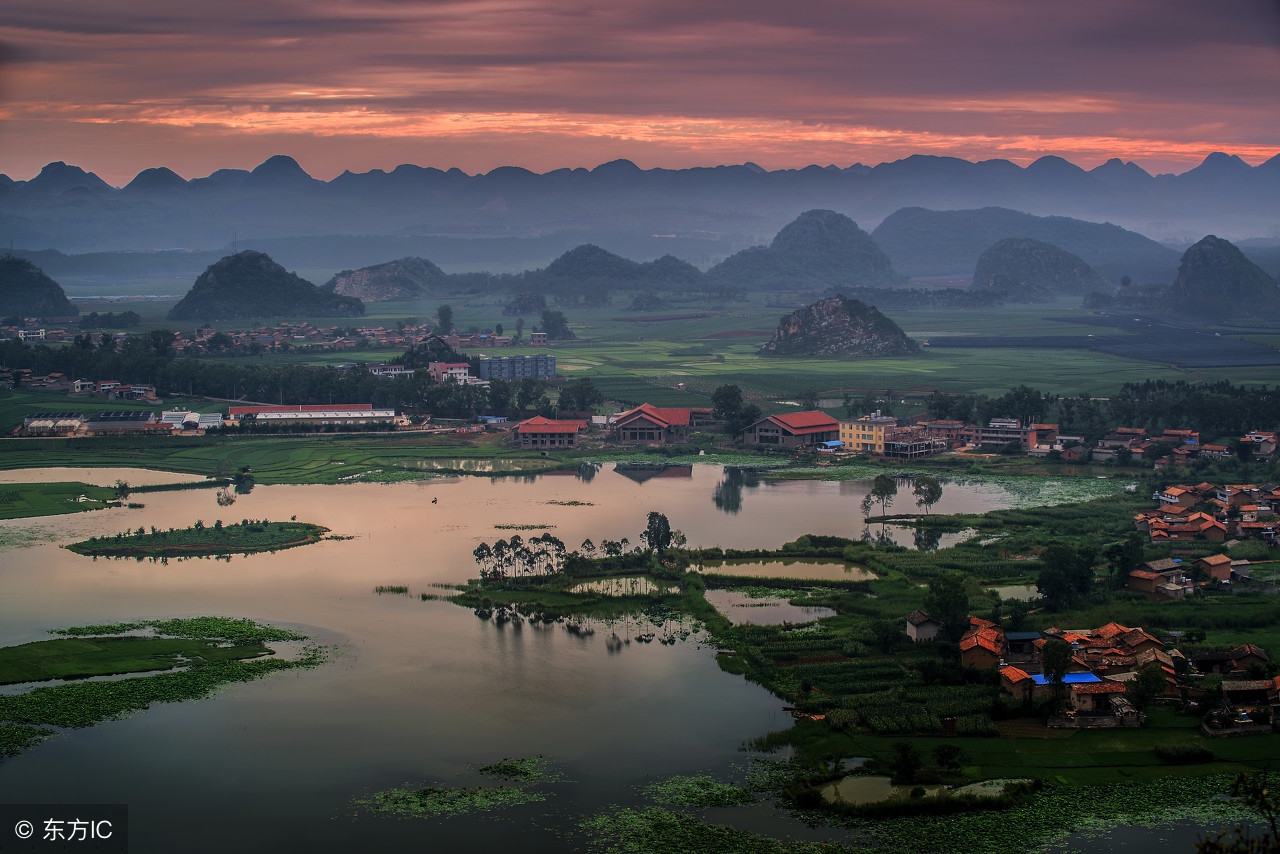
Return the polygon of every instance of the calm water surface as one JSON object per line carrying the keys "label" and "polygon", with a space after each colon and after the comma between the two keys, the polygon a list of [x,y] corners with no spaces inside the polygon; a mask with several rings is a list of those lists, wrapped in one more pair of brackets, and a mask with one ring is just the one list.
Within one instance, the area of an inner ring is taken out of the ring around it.
{"label": "calm water surface", "polygon": [[[36,544],[0,550],[0,646],[41,639],[52,626],[219,613],[302,629],[338,651],[323,668],[223,689],[211,700],[157,706],[134,717],[63,735],[0,765],[0,802],[129,803],[133,852],[490,850],[518,839],[525,852],[580,849],[571,831],[577,816],[636,800],[635,787],[669,775],[725,772],[744,761],[743,742],[792,723],[780,701],[752,683],[718,670],[713,652],[695,643],[611,645],[607,630],[584,638],[556,626],[499,627],[447,602],[420,602],[416,594],[475,576],[474,546],[516,533],[501,525],[542,525],[574,548],[585,538],[638,540],[649,510],[661,511],[698,546],[775,547],[806,532],[858,536],[865,483],[729,483],[725,471],[711,466],[641,480],[604,467],[587,480],[570,473],[505,479],[467,478],[389,485],[258,487],[229,507],[217,507],[212,489],[137,495],[144,509],[113,509],[53,518],[0,522],[2,541],[34,540]],[[184,527],[195,521],[283,520],[293,515],[353,538],[265,555],[159,564],[85,559],[59,547],[72,541],[141,526]],[[407,783],[470,781],[474,764],[542,753],[561,765],[566,781],[552,785],[548,802],[474,818],[412,821],[355,814],[351,798]],[[936,512],[979,511],[1008,504],[999,489],[949,487]],[[64,472],[10,472],[5,480],[74,479]],[[408,585],[412,596],[375,596],[376,585]],[[97,481],[143,483],[140,473],[114,471]],[[802,824],[777,828],[804,837]]]}

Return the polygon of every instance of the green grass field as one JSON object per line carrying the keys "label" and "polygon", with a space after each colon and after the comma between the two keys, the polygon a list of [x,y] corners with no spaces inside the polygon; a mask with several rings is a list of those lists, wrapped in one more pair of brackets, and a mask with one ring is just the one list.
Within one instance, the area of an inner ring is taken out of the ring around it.
{"label": "green grass field", "polygon": [[330,435],[277,437],[136,437],[0,441],[0,469],[89,466],[98,467],[146,467],[181,473],[227,477],[248,465],[258,484],[334,484],[360,480],[396,480],[422,478],[435,474],[459,472],[484,473],[545,470],[558,464],[558,459],[498,446],[496,437],[483,437],[475,442],[422,434]]}
{"label": "green grass field", "polygon": [[54,515],[100,509],[117,499],[116,489],[73,482],[0,484],[0,520],[38,516]]}
{"label": "green grass field", "polygon": [[[633,313],[623,310],[629,295],[618,293],[612,305],[604,308],[560,307],[578,338],[551,346],[565,378],[590,377],[610,396],[630,404],[644,400],[667,405],[707,405],[709,393],[720,384],[735,383],[764,408],[812,388],[828,396],[890,389],[912,401],[934,390],[998,394],[1022,383],[1051,393],[1105,396],[1126,383],[1158,378],[1191,381],[1229,379],[1239,382],[1274,382],[1274,368],[1180,369],[1165,363],[1141,361],[1080,349],[1053,349],[1050,342],[1057,337],[1092,334],[1101,339],[1126,334],[1110,326],[1073,322],[1089,314],[1075,299],[978,311],[903,310],[887,312],[910,336],[922,341],[937,336],[1012,336],[1044,339],[1044,349],[970,349],[930,347],[916,356],[901,358],[783,359],[758,357],[755,350],[769,338],[786,309],[767,304],[782,297],[789,305],[815,301],[819,295],[753,293],[744,301],[725,304],[681,303],[655,313]],[[501,314],[506,295],[436,295],[416,301],[367,304],[367,315],[361,319],[301,318],[320,326],[391,326],[410,317],[428,322],[440,304],[451,304],[458,331],[491,329],[501,323],[508,334],[514,331],[516,318]],[[258,364],[339,364],[386,361],[398,352],[372,349],[337,353],[296,353],[248,357]],[[144,316],[144,329],[174,326],[163,318],[171,303],[145,302],[132,307]],[[249,328],[250,321],[218,323],[222,329]],[[531,330],[539,319],[525,317],[526,330]],[[707,355],[680,355],[692,349]],[[527,346],[506,352],[532,352]],[[1261,343],[1275,343],[1262,333]]]}

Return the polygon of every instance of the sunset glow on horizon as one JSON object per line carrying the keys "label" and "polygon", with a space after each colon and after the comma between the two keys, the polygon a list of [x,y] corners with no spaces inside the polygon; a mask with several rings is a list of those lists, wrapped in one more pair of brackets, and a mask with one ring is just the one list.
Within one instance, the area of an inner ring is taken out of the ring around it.
{"label": "sunset glow on horizon", "polygon": [[150,0],[125,0],[108,8],[82,0],[17,0],[0,23],[0,172],[25,180],[54,159],[74,163],[120,186],[146,167],[166,166],[190,179],[222,168],[251,168],[274,154],[289,154],[318,179],[407,163],[478,173],[509,164],[541,172],[626,158],[645,168],[680,168],[752,161],[768,169],[880,163],[922,154],[1029,162],[1054,154],[1088,169],[1116,156],[1154,172],[1184,172],[1218,150],[1257,164],[1280,152],[1275,93],[1280,77],[1280,10],[1270,0],[1244,0],[1225,11],[1194,2],[1088,0],[1060,8],[997,0],[968,3],[805,0],[785,7],[757,1],[692,4],[647,0],[622,7],[579,0],[424,0],[230,2],[207,8],[175,8]]}

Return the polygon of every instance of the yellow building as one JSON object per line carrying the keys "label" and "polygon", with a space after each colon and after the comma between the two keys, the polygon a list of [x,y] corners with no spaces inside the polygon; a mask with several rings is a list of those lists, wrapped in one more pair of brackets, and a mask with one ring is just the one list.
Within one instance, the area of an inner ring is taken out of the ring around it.
{"label": "yellow building", "polygon": [[884,455],[887,433],[897,426],[896,418],[881,415],[879,410],[871,414],[862,416],[856,419],[840,419],[839,424],[839,438],[844,444],[844,449],[853,452]]}

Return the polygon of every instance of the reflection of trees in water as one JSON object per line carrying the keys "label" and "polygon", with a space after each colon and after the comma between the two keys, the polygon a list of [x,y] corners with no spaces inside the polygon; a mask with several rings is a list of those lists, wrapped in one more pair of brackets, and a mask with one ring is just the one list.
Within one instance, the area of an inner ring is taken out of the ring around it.
{"label": "reflection of trees in water", "polygon": [[936,551],[939,547],[942,533],[939,529],[916,526],[913,532],[913,536],[915,548],[920,551]]}
{"label": "reflection of trees in water", "polygon": [[579,465],[576,473],[576,477],[586,483],[590,483],[599,471],[601,466],[595,463],[585,462]]}
{"label": "reflection of trees in water", "polygon": [[742,492],[745,487],[758,487],[761,481],[754,470],[732,467],[726,467],[721,482],[717,485],[713,494],[713,502],[720,511],[730,514],[737,514],[742,509]]}
{"label": "reflection of trees in water", "polygon": [[661,605],[656,605],[627,614],[603,617],[584,614],[551,616],[538,611],[535,607],[521,607],[514,605],[498,605],[477,607],[474,612],[481,619],[492,622],[500,629],[510,628],[522,630],[526,627],[539,631],[555,631],[557,627],[572,636],[584,641],[592,640],[597,633],[605,636],[606,651],[611,655],[619,654],[633,643],[671,645],[689,640],[700,641],[704,634],[704,625],[692,616]]}
{"label": "reflection of trees in water", "polygon": [[897,546],[896,542],[887,530],[883,522],[878,530],[873,530],[871,526],[865,527],[861,538],[866,542],[876,547],[888,547]]}

